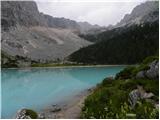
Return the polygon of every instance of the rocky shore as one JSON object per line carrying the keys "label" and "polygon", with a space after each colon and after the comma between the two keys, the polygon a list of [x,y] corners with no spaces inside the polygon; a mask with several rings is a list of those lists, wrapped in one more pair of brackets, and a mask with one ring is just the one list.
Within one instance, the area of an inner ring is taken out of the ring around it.
{"label": "rocky shore", "polygon": [[84,105],[84,101],[87,96],[91,94],[94,89],[94,86],[93,88],[87,89],[74,96],[67,101],[56,104],[53,104],[49,106],[48,107],[43,109],[39,112],[36,113],[35,111],[27,109],[28,108],[19,109],[21,110],[17,111],[16,116],[13,118],[18,119],[32,119],[33,114],[34,116],[34,120],[35,118],[35,117],[39,119],[75,119],[80,118],[81,110]]}
{"label": "rocky shore", "polygon": [[81,109],[84,105],[84,101],[87,96],[91,94],[94,88],[90,88],[92,89],[88,89],[81,92],[75,96],[70,100],[62,103],[56,104],[53,105],[46,108],[39,113],[39,118],[52,119],[75,119],[80,118]]}

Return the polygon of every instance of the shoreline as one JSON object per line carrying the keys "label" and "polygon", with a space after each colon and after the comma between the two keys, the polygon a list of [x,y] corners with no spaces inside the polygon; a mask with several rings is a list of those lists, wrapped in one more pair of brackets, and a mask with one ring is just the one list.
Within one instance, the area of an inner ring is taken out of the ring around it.
{"label": "shoreline", "polygon": [[[81,110],[84,105],[84,102],[87,96],[89,96],[93,91],[95,87],[93,87],[82,91],[79,93],[75,95],[69,100],[63,102],[57,103],[59,104],[53,105],[51,105],[43,109],[39,112],[39,115],[44,117],[44,119],[78,119],[80,118]],[[55,110],[55,106],[57,107],[57,110]]]}
{"label": "shoreline", "polygon": [[26,67],[12,68],[0,68],[3,69],[26,69],[39,68],[75,68],[88,67],[110,67],[114,66],[112,67],[117,66],[133,66],[131,65],[121,64],[123,65],[77,65],[73,66],[75,65],[71,66],[64,66],[66,65],[62,66],[52,66],[38,67]]}

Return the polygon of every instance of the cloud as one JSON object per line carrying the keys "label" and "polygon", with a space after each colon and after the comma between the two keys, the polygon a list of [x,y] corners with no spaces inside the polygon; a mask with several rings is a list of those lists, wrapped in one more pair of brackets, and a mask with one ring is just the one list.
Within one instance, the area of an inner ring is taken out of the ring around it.
{"label": "cloud", "polygon": [[71,1],[63,0],[56,0],[50,1],[44,0],[46,1],[40,0],[36,0],[38,7],[39,11],[50,15],[54,17],[63,17],[78,21],[86,21],[92,24],[97,24],[103,26],[107,26],[111,24],[115,24],[121,20],[124,16],[126,14],[131,12],[134,7],[143,2],[147,0],[129,0],[125,1],[119,0],[120,1],[112,0],[112,2],[108,0],[108,2],[102,0],[99,2],[97,2],[89,0],[81,2],[77,0]]}

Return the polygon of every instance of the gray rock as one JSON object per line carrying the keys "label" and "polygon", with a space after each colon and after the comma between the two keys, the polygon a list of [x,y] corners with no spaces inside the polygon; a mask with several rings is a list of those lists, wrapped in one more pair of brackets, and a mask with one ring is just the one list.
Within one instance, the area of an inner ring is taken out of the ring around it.
{"label": "gray rock", "polygon": [[144,78],[145,76],[145,72],[143,71],[141,71],[137,73],[136,78]]}
{"label": "gray rock", "polygon": [[132,91],[129,93],[129,102],[132,108],[134,108],[136,104],[138,99],[140,99],[140,94],[138,90],[136,89]]}
{"label": "gray rock", "polygon": [[61,110],[60,106],[56,105],[52,105],[52,109],[51,112],[57,112],[61,111]]}
{"label": "gray rock", "polygon": [[143,99],[147,99],[145,100],[149,99],[154,96],[154,94],[150,92],[151,93],[147,93],[143,88],[143,87],[138,85],[137,87],[138,88],[134,90],[129,93],[129,99],[128,100],[132,108],[134,108],[138,100]]}
{"label": "gray rock", "polygon": [[155,60],[149,64],[149,67],[151,67],[147,70],[138,72],[136,76],[136,78],[145,78],[154,79],[158,79],[159,77],[159,61],[157,60]]}
{"label": "gray rock", "polygon": [[45,119],[45,113],[39,113],[38,116],[39,119]]}
{"label": "gray rock", "polygon": [[20,109],[16,114],[15,119],[31,119],[31,117],[27,115],[26,114],[26,109]]}
{"label": "gray rock", "polygon": [[149,66],[150,66],[150,69],[145,72],[147,73],[145,73],[148,78],[154,79],[158,79],[159,75],[159,62],[157,60],[153,61]]}

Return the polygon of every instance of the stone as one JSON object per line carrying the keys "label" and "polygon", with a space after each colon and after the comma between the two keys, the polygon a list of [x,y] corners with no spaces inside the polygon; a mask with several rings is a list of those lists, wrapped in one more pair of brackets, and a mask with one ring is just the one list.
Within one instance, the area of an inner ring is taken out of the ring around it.
{"label": "stone", "polygon": [[61,111],[61,108],[57,105],[52,105],[52,109],[51,112],[57,112]]}
{"label": "stone", "polygon": [[155,60],[149,64],[149,67],[151,67],[147,70],[138,72],[136,76],[136,78],[145,78],[154,79],[158,79],[159,77],[159,61],[157,60]]}
{"label": "stone", "polygon": [[31,119],[31,117],[27,115],[26,114],[26,109],[20,109],[16,114],[15,119]]}
{"label": "stone", "polygon": [[150,92],[151,93],[147,93],[143,88],[143,86],[137,85],[137,89],[134,90],[129,93],[129,99],[128,100],[132,108],[134,108],[138,100],[143,99],[147,99],[145,100],[149,99],[154,96],[154,94]]}
{"label": "stone", "polygon": [[17,112],[15,117],[13,118],[18,119],[36,119],[37,117],[37,113],[32,110],[24,108],[21,109],[17,111],[19,112]]}
{"label": "stone", "polygon": [[45,113],[39,113],[38,116],[39,119],[45,119]]}
{"label": "stone", "polygon": [[138,90],[136,89],[132,91],[129,93],[129,102],[132,108],[134,108],[136,104],[138,99],[140,98],[140,94]]}
{"label": "stone", "polygon": [[155,108],[159,110],[159,103],[157,103],[156,105],[155,103]]}
{"label": "stone", "polygon": [[150,63],[149,67],[150,65],[150,69],[146,71],[146,74],[145,72],[146,76],[147,77],[153,79],[158,79],[159,75],[159,64],[158,60],[153,61],[152,63]]}
{"label": "stone", "polygon": [[155,95],[152,93],[144,93],[144,95],[140,97],[146,99],[153,97]]}
{"label": "stone", "polygon": [[137,73],[136,78],[144,78],[145,76],[145,72],[143,71],[141,71]]}

